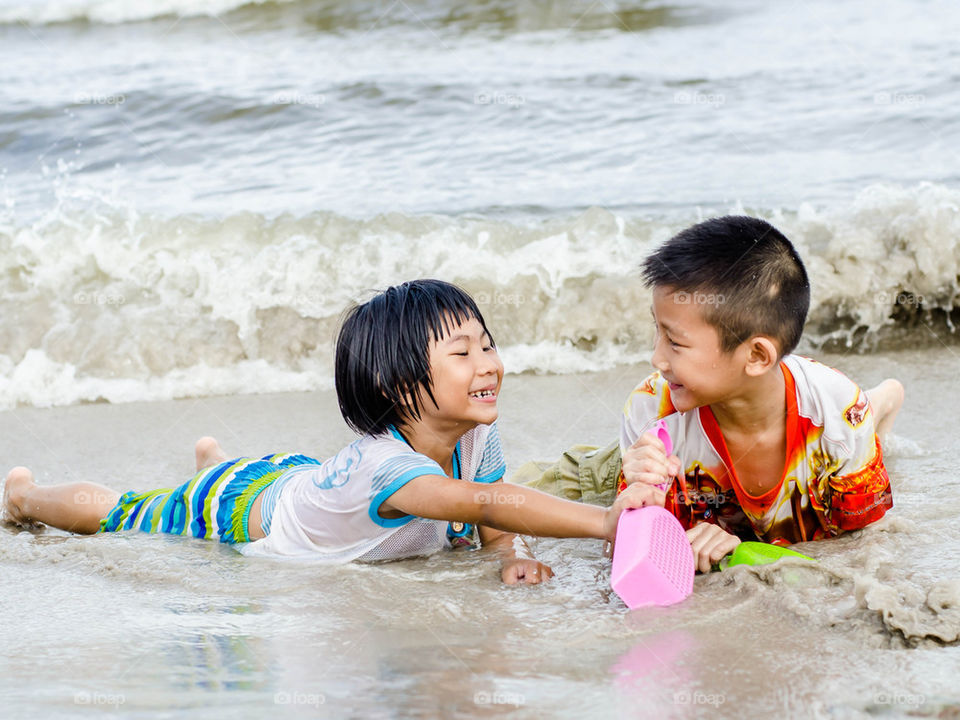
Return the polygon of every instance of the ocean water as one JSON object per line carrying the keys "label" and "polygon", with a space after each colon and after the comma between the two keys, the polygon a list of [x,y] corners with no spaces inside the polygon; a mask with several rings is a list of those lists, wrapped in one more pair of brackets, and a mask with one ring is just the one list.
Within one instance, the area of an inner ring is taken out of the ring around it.
{"label": "ocean water", "polygon": [[387,284],[428,275],[459,283],[475,294],[493,327],[510,371],[568,372],[600,370],[642,358],[650,345],[649,295],[636,281],[636,267],[650,249],[684,226],[715,213],[746,212],[770,218],[799,245],[814,279],[807,347],[909,347],[935,336],[954,343],[960,283],[960,132],[958,123],[960,52],[953,40],[960,18],[953,2],[809,3],[713,2],[486,1],[463,6],[431,0],[318,2],[72,0],[0,2],[0,313],[0,407],[159,399],[223,393],[308,390],[332,387],[332,339],[343,308]]}
{"label": "ocean water", "polygon": [[28,464],[42,482],[87,479],[133,490],[178,483],[190,474],[192,441],[211,432],[235,453],[293,449],[328,455],[350,439],[332,395],[332,341],[343,309],[389,284],[427,275],[460,283],[477,297],[508,366],[500,412],[509,465],[554,457],[568,444],[612,440],[623,398],[649,368],[649,293],[636,281],[636,267],[651,248],[698,219],[734,211],[767,217],[797,244],[810,272],[814,297],[802,347],[868,387],[891,375],[904,380],[908,401],[885,450],[896,506],[880,524],[834,541],[802,547],[820,563],[737,570],[698,578],[694,597],[679,607],[630,613],[609,590],[609,566],[596,542],[540,540],[535,549],[558,573],[544,588],[506,588],[481,554],[457,552],[378,566],[316,567],[248,559],[215,544],[133,535],[91,538],[0,528],[0,717],[332,717],[790,717],[956,717],[960,711],[960,598],[957,455],[960,294],[960,8],[947,0],[855,2],[487,0],[466,5],[440,1],[0,0],[0,451],[7,465]]}

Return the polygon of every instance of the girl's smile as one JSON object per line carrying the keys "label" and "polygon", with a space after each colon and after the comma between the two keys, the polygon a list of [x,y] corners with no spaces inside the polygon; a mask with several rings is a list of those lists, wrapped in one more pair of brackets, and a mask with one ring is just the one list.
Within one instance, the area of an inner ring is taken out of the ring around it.
{"label": "girl's smile", "polygon": [[472,399],[478,402],[495,404],[498,396],[496,383],[488,387],[478,390],[470,392],[469,394]]}

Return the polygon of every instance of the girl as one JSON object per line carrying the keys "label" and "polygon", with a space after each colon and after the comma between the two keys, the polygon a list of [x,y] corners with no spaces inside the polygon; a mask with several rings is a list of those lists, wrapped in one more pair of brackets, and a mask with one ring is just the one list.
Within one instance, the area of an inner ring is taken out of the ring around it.
{"label": "girl", "polygon": [[608,509],[574,503],[528,488],[502,483],[505,467],[496,423],[503,366],[478,307],[463,290],[439,280],[418,280],[389,289],[350,311],[338,335],[335,364],[337,397],[345,421],[362,436],[323,463],[299,454],[228,460],[213,437],[199,440],[196,449],[198,475],[179,488],[122,494],[91,482],[39,487],[28,469],[19,466],[8,473],[3,504],[9,520],[19,524],[38,522],[81,534],[131,529],[186,535],[241,544],[243,554],[321,558],[335,562],[382,560],[414,556],[471,540],[476,525],[480,543],[502,557],[501,577],[505,583],[536,583],[553,575],[551,569],[534,558],[516,533],[543,536],[612,539],[622,510],[664,501],[664,493],[646,484],[634,484]]}

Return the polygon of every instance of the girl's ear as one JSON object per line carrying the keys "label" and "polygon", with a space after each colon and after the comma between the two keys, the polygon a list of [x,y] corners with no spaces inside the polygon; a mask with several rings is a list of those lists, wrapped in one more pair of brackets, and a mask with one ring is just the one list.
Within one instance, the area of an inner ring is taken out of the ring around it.
{"label": "girl's ear", "polygon": [[769,337],[759,335],[748,339],[748,352],[745,370],[749,376],[759,376],[776,366],[779,360],[779,353],[775,344]]}

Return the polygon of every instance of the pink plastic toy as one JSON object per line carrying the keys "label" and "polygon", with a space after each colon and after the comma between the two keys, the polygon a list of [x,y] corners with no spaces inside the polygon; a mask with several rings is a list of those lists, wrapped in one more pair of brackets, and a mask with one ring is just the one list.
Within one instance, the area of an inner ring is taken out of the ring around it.
{"label": "pink plastic toy", "polygon": [[[612,564],[611,579],[612,588],[631,609],[648,605],[669,605],[682,601],[692,593],[695,571],[693,554],[682,526],[672,514],[663,508],[652,506],[624,511],[619,520]],[[649,432],[655,432],[664,443],[668,456],[672,451],[672,443],[665,424],[661,419]]]}
{"label": "pink plastic toy", "polygon": [[[672,441],[667,428],[665,420],[657,420],[653,427],[643,431],[654,434],[663,442],[665,449],[665,453],[667,456],[671,455],[673,450]],[[626,489],[627,485],[621,471],[618,487],[618,494]],[[664,483],[657,486],[664,491],[668,488]]]}
{"label": "pink plastic toy", "polygon": [[[672,440],[666,425],[665,421],[660,419],[649,432],[653,433],[663,442],[665,449],[665,453],[668,457],[672,454],[673,448]],[[664,491],[668,488],[666,484],[662,484],[657,487]]]}

